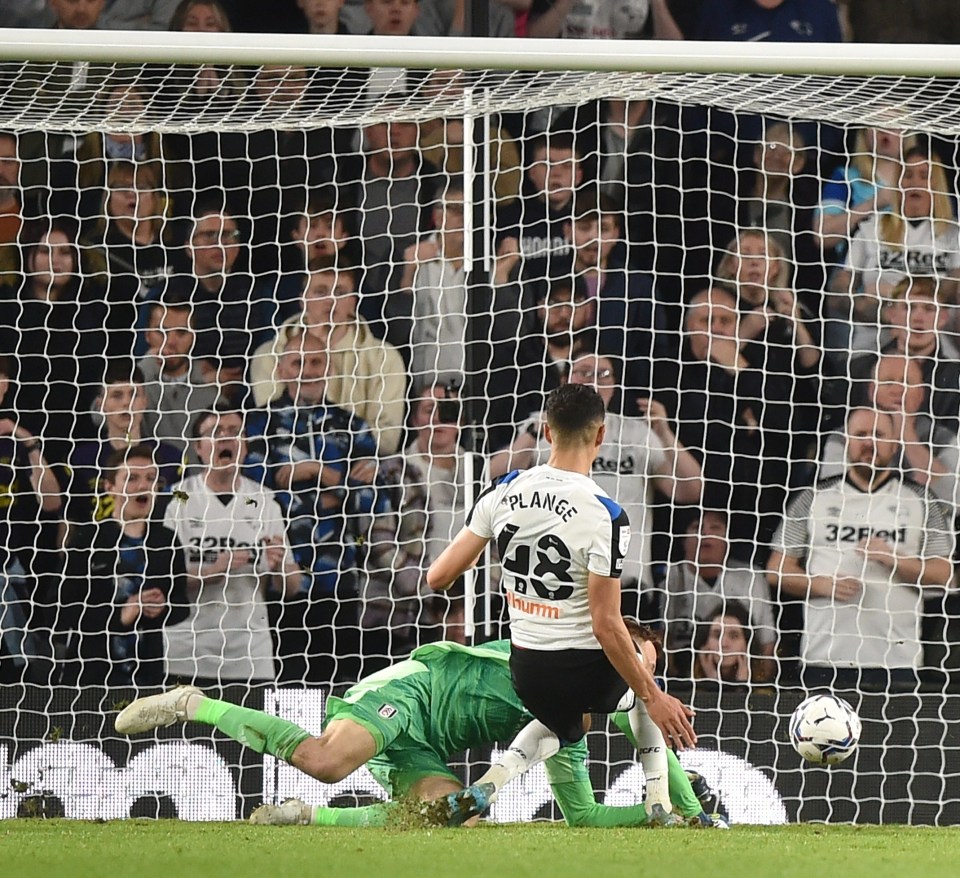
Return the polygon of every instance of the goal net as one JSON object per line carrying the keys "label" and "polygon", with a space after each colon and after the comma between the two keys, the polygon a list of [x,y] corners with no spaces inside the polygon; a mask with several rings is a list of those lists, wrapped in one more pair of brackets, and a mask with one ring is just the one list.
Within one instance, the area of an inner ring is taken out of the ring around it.
{"label": "goal net", "polygon": [[[127,740],[113,732],[113,713],[138,694],[181,682],[320,731],[330,695],[438,640],[478,643],[508,636],[506,600],[526,614],[554,611],[535,578],[564,565],[554,543],[530,570],[492,556],[446,596],[431,595],[423,577],[489,479],[548,459],[541,414],[548,393],[566,381],[595,385],[607,405],[606,436],[594,467],[595,481],[627,510],[633,534],[623,562],[624,610],[663,633],[665,686],[697,709],[698,747],[680,760],[706,779],[733,820],[952,823],[960,782],[950,723],[957,721],[958,607],[952,593],[960,418],[957,189],[958,59],[942,46],[888,53],[881,64],[859,46],[831,52],[758,45],[632,44],[346,38],[334,44],[239,35],[126,35],[9,31],[0,53],[0,681],[0,817],[63,814],[91,819],[173,814],[192,820],[242,817],[262,798],[339,804],[386,797],[366,769],[327,787],[194,723]],[[848,699],[864,720],[859,750],[830,772],[801,762],[789,744],[788,718],[803,697],[829,689]],[[642,802],[644,777],[627,740],[598,719],[590,736],[591,779],[603,803]],[[559,817],[542,767],[504,790],[492,815],[498,821]],[[477,777],[500,741],[452,758],[464,779]]]}

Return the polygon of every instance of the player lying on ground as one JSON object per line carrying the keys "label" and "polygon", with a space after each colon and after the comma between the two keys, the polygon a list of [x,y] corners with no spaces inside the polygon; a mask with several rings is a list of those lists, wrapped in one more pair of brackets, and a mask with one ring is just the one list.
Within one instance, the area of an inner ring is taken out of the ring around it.
{"label": "player lying on ground", "polygon": [[[115,718],[115,728],[124,735],[144,732],[179,721],[192,720],[215,727],[233,739],[258,751],[272,754],[324,783],[336,783],[364,764],[393,798],[414,802],[441,799],[463,787],[446,763],[451,755],[466,749],[509,739],[531,719],[514,692],[509,674],[509,642],[500,641],[476,647],[444,642],[421,647],[410,658],[359,681],[341,698],[329,698],[324,731],[318,738],[289,721],[206,697],[196,687],[182,687],[134,701]],[[659,805],[648,810],[644,805],[613,807],[597,804],[585,763],[588,751],[584,739],[552,756],[546,766],[553,793],[569,826],[679,825],[682,821]],[[253,815],[254,822],[357,826],[382,826],[405,813],[397,801],[355,808],[312,807],[294,799],[282,805],[264,805]],[[670,793],[677,813],[694,825],[716,825],[704,812],[676,756],[668,751]],[[643,751],[667,751],[659,731],[651,724],[657,738],[639,742]],[[648,664],[656,661],[656,646],[650,641],[640,643]],[[625,714],[617,714],[613,720],[632,740],[631,727]],[[649,635],[638,625],[638,640]]]}

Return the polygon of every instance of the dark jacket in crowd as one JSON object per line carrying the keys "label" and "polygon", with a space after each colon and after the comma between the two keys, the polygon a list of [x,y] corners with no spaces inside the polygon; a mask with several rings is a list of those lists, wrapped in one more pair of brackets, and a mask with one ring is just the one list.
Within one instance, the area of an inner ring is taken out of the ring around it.
{"label": "dark jacket in crowd", "polygon": [[[189,614],[184,554],[174,533],[155,520],[149,522],[143,540],[135,540],[123,535],[120,522],[113,518],[78,527],[69,534],[65,551],[66,559],[60,598],[60,616],[57,627],[66,644],[66,655],[60,671],[61,682],[71,685],[157,685],[163,681],[164,673],[162,626],[185,620]],[[121,622],[121,609],[131,594],[148,588],[160,588],[167,596],[167,610],[156,619],[140,618],[130,627]]]}
{"label": "dark jacket in crowd", "polygon": [[64,462],[71,449],[79,412],[88,410],[102,378],[107,335],[104,331],[106,313],[103,301],[82,301],[83,291],[79,290],[69,299],[51,302],[29,297],[23,291],[9,288],[0,289],[0,352],[16,370],[15,379],[8,401],[22,425],[45,442],[45,455],[51,463]]}

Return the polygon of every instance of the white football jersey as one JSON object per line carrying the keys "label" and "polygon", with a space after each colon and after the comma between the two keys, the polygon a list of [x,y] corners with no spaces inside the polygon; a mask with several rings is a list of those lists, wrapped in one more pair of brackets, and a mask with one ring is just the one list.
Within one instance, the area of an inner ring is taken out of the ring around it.
{"label": "white football jersey", "polygon": [[[624,559],[623,578],[650,585],[653,581],[650,575],[653,504],[654,495],[653,478],[667,461],[662,444],[644,419],[624,416],[609,412],[605,416],[606,437],[594,463],[592,475],[597,484],[610,496],[616,498],[626,512],[633,534],[629,555]],[[544,464],[549,459],[551,448],[543,433],[544,415],[536,412],[518,429],[518,435],[528,432],[538,437],[534,464]]]}
{"label": "white football jersey", "polygon": [[960,265],[960,240],[957,223],[949,223],[947,232],[936,236],[933,220],[927,219],[905,223],[905,245],[898,247],[890,246],[881,240],[877,216],[867,218],[861,223],[850,245],[848,267],[862,273],[865,281],[893,285],[908,276],[934,276],[945,278]]}
{"label": "white football jersey", "polygon": [[543,464],[526,471],[513,471],[481,494],[465,523],[472,532],[485,539],[496,539],[502,571],[501,580],[509,610],[512,642],[518,646],[537,650],[602,649],[593,634],[587,588],[589,574],[619,578],[630,541],[630,527],[626,512],[589,477]]}
{"label": "white football jersey", "polygon": [[920,587],[898,582],[888,568],[867,559],[856,549],[861,540],[875,535],[886,540],[908,557],[952,557],[954,536],[943,513],[943,504],[919,485],[893,476],[873,491],[864,492],[842,476],[824,480],[800,493],[789,505],[784,521],[773,538],[773,548],[788,556],[806,559],[805,569],[810,576],[853,577],[864,583],[860,599],[844,602],[819,597],[806,600],[806,619],[801,652],[805,663],[843,667],[909,668],[919,666],[921,658],[920,627],[922,600]]}
{"label": "white football jersey", "polygon": [[[891,288],[905,278],[922,276],[946,279],[960,266],[960,236],[956,223],[948,223],[948,230],[937,237],[933,221],[929,219],[905,222],[905,246],[891,246],[881,240],[876,215],[862,221],[850,245],[847,266],[861,275],[865,284],[880,284],[880,296],[888,295]],[[853,351],[877,352],[881,343],[879,324],[868,321],[853,321],[850,345]]]}
{"label": "white football jersey", "polygon": [[[281,537],[286,542],[286,529],[281,509],[271,493],[252,480],[241,476],[234,495],[217,495],[209,489],[202,474],[180,481],[166,512],[165,525],[176,532],[190,564],[214,561],[220,552],[227,549],[249,549],[253,560],[247,565],[204,580],[187,620],[164,628],[168,674],[224,680],[269,680],[275,678],[274,658],[266,605],[260,585],[263,568],[261,546],[266,538]],[[286,563],[294,563],[288,544]]]}

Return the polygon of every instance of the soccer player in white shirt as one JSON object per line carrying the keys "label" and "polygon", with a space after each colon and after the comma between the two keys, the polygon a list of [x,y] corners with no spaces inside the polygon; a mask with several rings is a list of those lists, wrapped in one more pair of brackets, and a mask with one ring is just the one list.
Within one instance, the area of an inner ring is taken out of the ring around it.
{"label": "soccer player in white shirt", "polygon": [[[681,747],[696,741],[687,708],[660,690],[648,668],[641,662],[620,613],[620,575],[631,537],[627,513],[590,478],[593,463],[606,438],[604,402],[596,390],[584,384],[567,384],[552,392],[547,402],[545,435],[552,448],[548,463],[523,472],[513,471],[480,495],[461,532],[427,571],[428,585],[443,591],[475,563],[490,540],[497,539],[511,626],[511,669],[515,690],[535,720],[520,733],[504,758],[476,784],[449,797],[451,823],[485,812],[503,784],[565,745],[580,740],[586,733],[584,714],[625,708],[628,689],[639,699],[631,708],[631,721],[638,727],[652,720],[670,741]],[[659,771],[654,785],[663,785]]]}
{"label": "soccer player in white shirt", "polygon": [[953,532],[943,513],[943,505],[928,490],[900,476],[889,466],[898,448],[890,413],[860,408],[852,411],[847,422],[847,468],[844,475],[825,480],[799,494],[790,504],[775,537],[767,568],[769,584],[780,587],[785,594],[806,599],[805,622],[801,653],[808,685],[855,684],[913,681],[922,656],[920,629],[923,593],[947,588],[952,576]]}
{"label": "soccer player in white shirt", "polygon": [[263,590],[271,577],[276,588],[290,597],[301,589],[301,571],[294,561],[287,541],[282,511],[271,492],[239,472],[246,450],[242,416],[237,412],[208,412],[197,417],[195,450],[204,470],[179,482],[166,513],[165,526],[176,532],[186,552],[188,584],[193,602],[189,619],[165,629],[167,676],[190,681],[259,681],[276,679],[273,650]]}
{"label": "soccer player in white shirt", "polygon": [[[652,585],[649,568],[651,562],[652,508],[655,488],[679,505],[700,502],[702,488],[701,469],[697,461],[672,432],[663,405],[652,398],[641,401],[647,418],[625,417],[610,410],[618,381],[614,364],[608,356],[585,353],[573,360],[570,369],[569,382],[594,386],[605,404],[605,439],[593,463],[592,477],[601,488],[622,500],[634,536],[621,573],[625,585]],[[521,425],[511,446],[493,455],[490,462],[490,474],[496,478],[513,469],[525,469],[545,462],[552,452],[543,430],[544,414],[538,411]]]}

